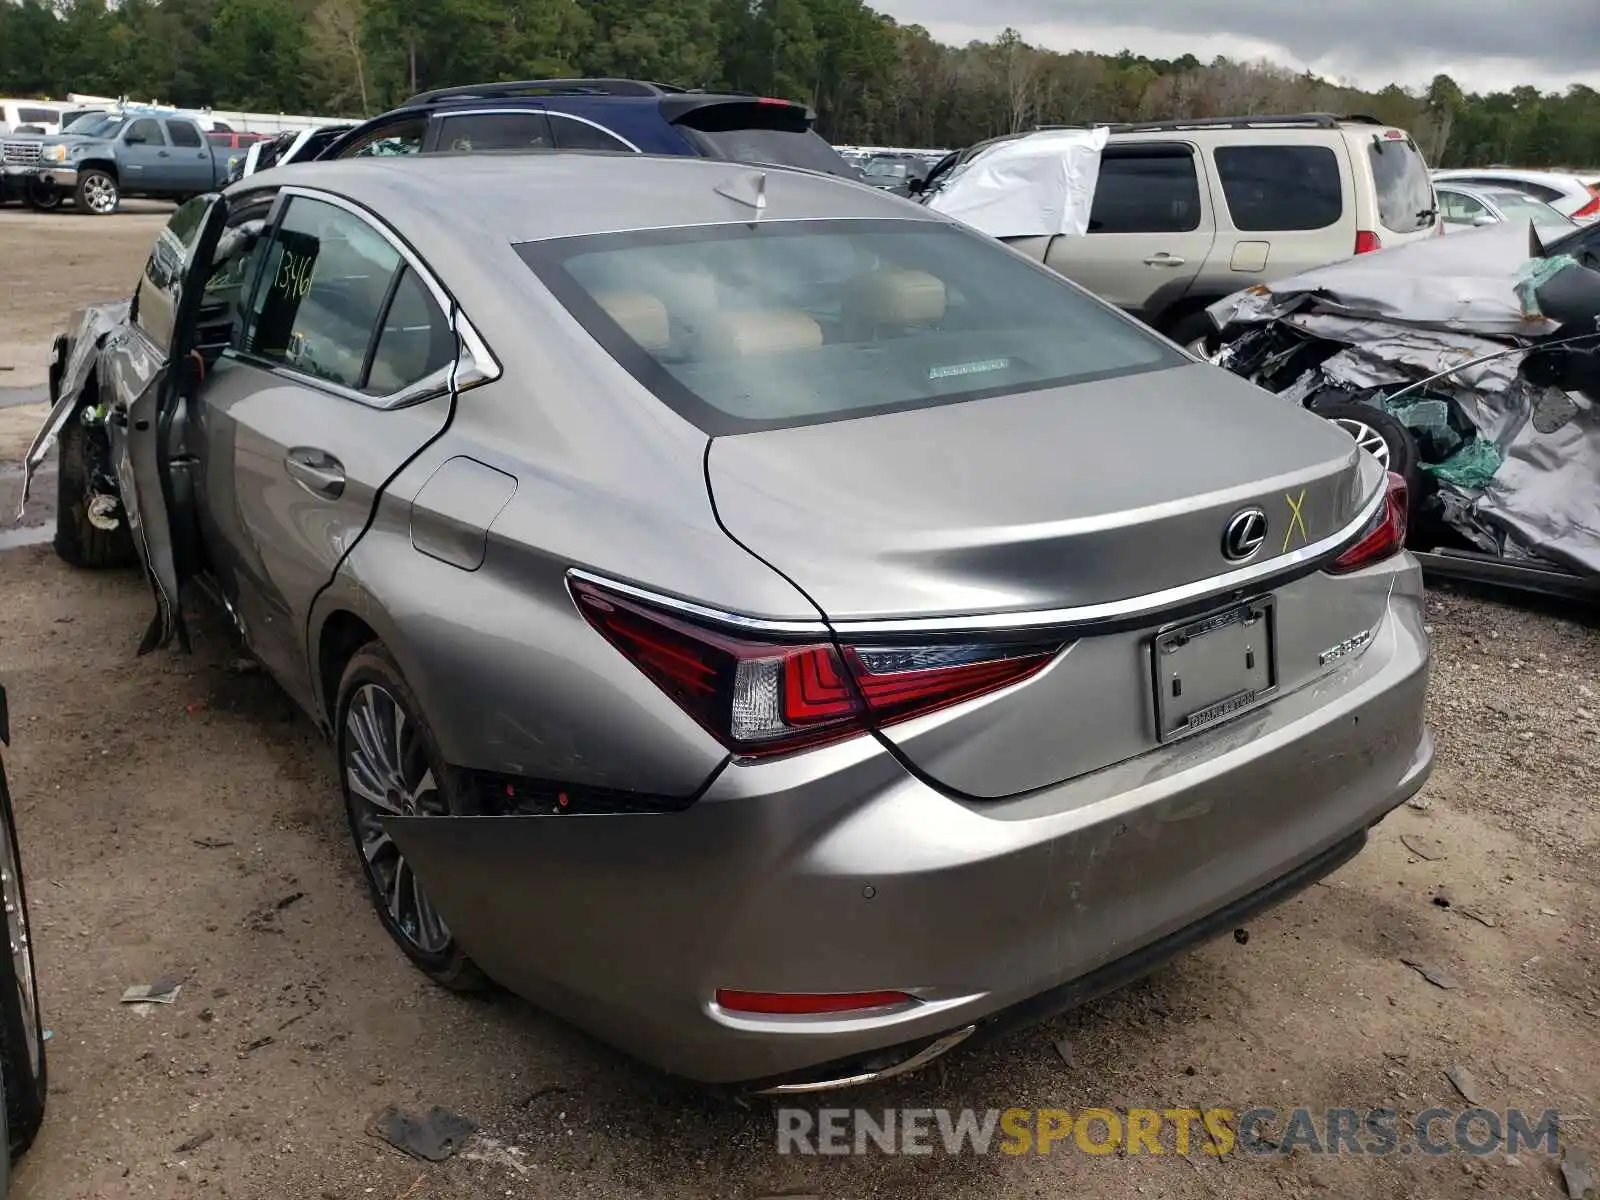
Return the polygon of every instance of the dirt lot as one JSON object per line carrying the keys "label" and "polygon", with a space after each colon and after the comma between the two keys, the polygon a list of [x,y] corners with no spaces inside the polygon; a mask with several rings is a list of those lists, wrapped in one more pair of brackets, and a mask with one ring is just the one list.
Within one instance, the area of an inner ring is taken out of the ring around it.
{"label": "dirt lot", "polygon": [[[434,1200],[487,1197],[872,1197],[1173,1196],[1552,1197],[1564,1194],[1554,1162],[1543,1155],[1265,1159],[1081,1154],[841,1158],[778,1156],[770,1106],[741,1107],[659,1077],[508,996],[471,1001],[433,989],[391,947],[366,908],[325,745],[266,678],[229,669],[234,655],[215,620],[199,616],[195,654],[133,655],[150,603],[136,575],[74,573],[42,546],[0,551],[0,677],[11,693],[15,742],[8,755],[33,908],[53,1083],[46,1125],[13,1194],[33,1200],[206,1196]],[[831,1101],[861,1107],[1395,1107],[1406,1119],[1433,1105],[1464,1107],[1444,1072],[1466,1067],[1475,1099],[1490,1108],[1560,1109],[1564,1142],[1600,1156],[1593,1120],[1600,1105],[1600,897],[1593,865],[1600,845],[1600,633],[1593,622],[1443,591],[1430,602],[1438,655],[1432,704],[1440,763],[1422,808],[1400,808],[1353,864],[1251,926],[1248,942],[1213,942],[1126,991],[1009,1040],[949,1058],[939,1069]],[[149,219],[34,218],[0,212],[0,259],[8,273],[0,346],[47,346],[53,310],[124,288],[153,231]],[[367,1133],[373,1115],[391,1103],[416,1111],[437,1103],[474,1119],[484,1131],[450,1162],[430,1167],[400,1156]],[[177,1003],[140,1012],[117,1002],[125,987],[166,976],[184,980]],[[15,462],[22,431],[0,427],[0,464]],[[1442,969],[1457,987],[1434,987],[1401,958]]]}
{"label": "dirt lot", "polygon": [[4,308],[0,318],[0,388],[44,384],[51,340],[68,313],[83,304],[130,294],[156,234],[173,211],[171,205],[138,200],[124,205],[127,211],[110,218],[87,217],[68,209],[55,213],[38,213],[12,205],[0,210],[0,282],[4,288]]}

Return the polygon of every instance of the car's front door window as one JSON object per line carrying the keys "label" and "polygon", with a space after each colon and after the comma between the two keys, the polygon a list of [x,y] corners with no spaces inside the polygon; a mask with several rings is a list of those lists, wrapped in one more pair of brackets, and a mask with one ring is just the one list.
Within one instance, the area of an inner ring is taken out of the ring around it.
{"label": "car's front door window", "polygon": [[155,146],[161,146],[166,143],[159,122],[149,118],[137,120],[129,126],[124,136],[124,141],[130,144],[143,144]]}
{"label": "car's front door window", "polygon": [[1471,225],[1480,217],[1486,215],[1487,211],[1483,205],[1473,198],[1462,193],[1440,192],[1439,196],[1445,222],[1450,224],[1461,225]]}
{"label": "car's front door window", "polygon": [[134,295],[130,316],[134,323],[154,345],[164,352],[169,349],[187,261],[205,223],[205,217],[216,198],[198,197],[181,205],[158,236]]}

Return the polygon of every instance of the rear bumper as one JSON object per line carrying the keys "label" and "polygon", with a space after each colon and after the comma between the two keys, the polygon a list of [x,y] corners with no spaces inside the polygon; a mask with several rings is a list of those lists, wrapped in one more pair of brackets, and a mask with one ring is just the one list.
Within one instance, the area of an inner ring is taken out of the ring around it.
{"label": "rear bumper", "polygon": [[758,1093],[815,1092],[895,1077],[913,1060],[919,1067],[958,1045],[975,1045],[1090,1002],[1144,977],[1180,954],[1212,938],[1234,930],[1254,916],[1295,895],[1349,862],[1365,847],[1367,836],[1365,829],[1298,866],[1271,883],[1162,938],[1082,976],[1020,1002],[981,1021],[930,1041],[925,1039],[853,1059],[823,1065],[804,1073],[748,1083],[747,1088]]}
{"label": "rear bumper", "polygon": [[[731,765],[692,808],[668,816],[411,818],[389,825],[461,941],[493,977],[669,1072],[717,1083],[825,1078],[893,1064],[942,1035],[976,1024],[981,1033],[1084,1001],[1310,882],[1358,850],[1366,829],[1425,784],[1434,748],[1422,719],[1429,653],[1417,588],[1393,593],[1387,617],[1367,651],[1323,678],[1225,726],[1055,787],[1001,801],[964,802],[935,791],[868,739],[768,763]],[[815,993],[899,989],[919,998],[915,1005],[826,1018],[753,1016],[720,1010],[715,989]]]}

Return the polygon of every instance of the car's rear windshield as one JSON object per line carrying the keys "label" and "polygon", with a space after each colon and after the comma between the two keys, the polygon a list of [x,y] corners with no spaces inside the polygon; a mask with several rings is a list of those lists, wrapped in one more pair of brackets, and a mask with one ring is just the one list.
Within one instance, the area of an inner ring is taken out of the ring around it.
{"label": "car's rear windshield", "polygon": [[640,382],[664,402],[712,435],[833,421],[882,412],[934,406],[1121,376],[1179,365],[1190,361],[1134,322],[1050,273],[969,230],[936,221],[840,220],[726,225],[599,235],[520,244],[519,253],[589,333]]}
{"label": "car's rear windshield", "polygon": [[1368,151],[1376,190],[1379,220],[1386,229],[1398,233],[1416,232],[1433,225],[1437,214],[1430,173],[1425,160],[1409,137],[1395,130],[1371,134]]}
{"label": "car's rear windshield", "polygon": [[1555,227],[1572,227],[1575,223],[1551,206],[1532,197],[1513,191],[1486,193],[1507,220],[1531,220],[1537,224]]}
{"label": "car's rear windshield", "polygon": [[683,128],[683,132],[703,150],[709,148],[714,156],[736,162],[798,167],[853,178],[860,174],[827,141],[811,130],[795,131],[766,128],[741,128],[710,130]]}

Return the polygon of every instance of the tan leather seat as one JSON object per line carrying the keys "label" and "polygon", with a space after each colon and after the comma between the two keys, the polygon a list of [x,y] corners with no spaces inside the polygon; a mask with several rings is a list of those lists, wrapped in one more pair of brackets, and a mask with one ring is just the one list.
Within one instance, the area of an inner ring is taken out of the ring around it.
{"label": "tan leather seat", "polygon": [[904,331],[936,323],[944,317],[947,303],[946,287],[942,280],[926,272],[894,268],[885,268],[859,276],[847,286],[844,308],[846,320],[882,332]]}
{"label": "tan leather seat", "polygon": [[593,297],[599,305],[624,332],[644,349],[652,352],[664,349],[671,344],[670,324],[667,309],[661,300],[647,292],[632,292],[612,291],[598,293]]}
{"label": "tan leather seat", "polygon": [[716,314],[703,329],[704,344],[709,352],[744,357],[784,353],[821,347],[824,339],[820,324],[799,310],[780,310],[723,311]]}

